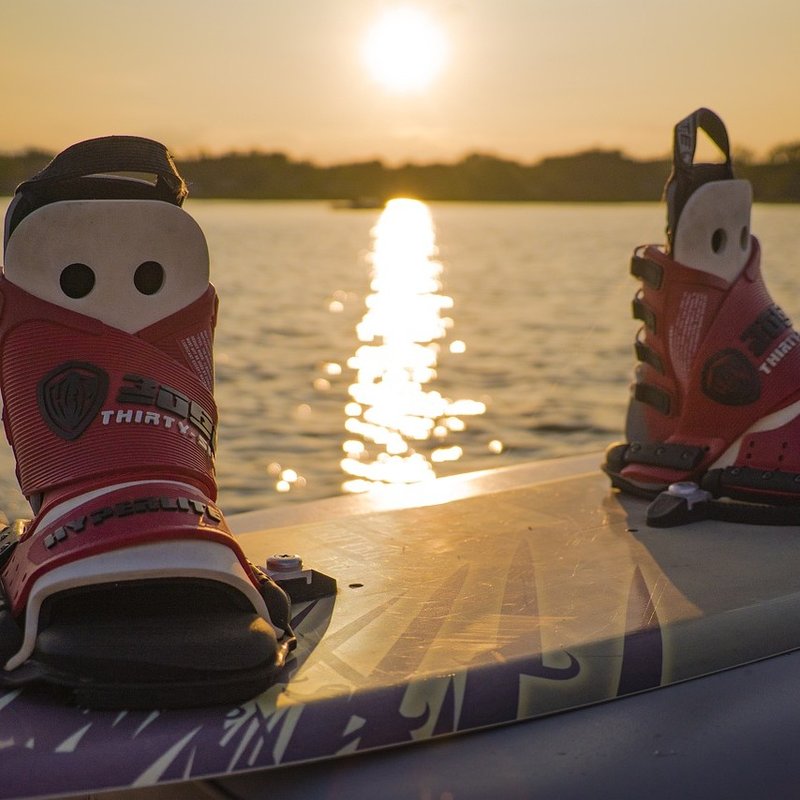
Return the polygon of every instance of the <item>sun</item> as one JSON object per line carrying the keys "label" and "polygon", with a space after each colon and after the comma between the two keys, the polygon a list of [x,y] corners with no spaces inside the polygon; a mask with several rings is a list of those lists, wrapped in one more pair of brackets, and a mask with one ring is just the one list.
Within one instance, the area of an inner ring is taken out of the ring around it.
{"label": "sun", "polygon": [[445,62],[447,50],[446,39],[435,21],[421,11],[411,8],[397,8],[385,12],[368,31],[364,41],[362,53],[364,61],[372,78],[387,89],[398,92],[412,92],[427,89],[440,72]]}

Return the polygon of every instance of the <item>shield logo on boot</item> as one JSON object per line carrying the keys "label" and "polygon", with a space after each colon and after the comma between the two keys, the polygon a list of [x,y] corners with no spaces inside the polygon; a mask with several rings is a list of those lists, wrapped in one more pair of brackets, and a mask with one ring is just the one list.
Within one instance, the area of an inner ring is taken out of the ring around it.
{"label": "shield logo on boot", "polygon": [[65,440],[74,440],[82,434],[93,420],[105,401],[109,383],[108,375],[105,371],[90,363],[73,361],[62,364],[44,376],[38,385],[37,393],[40,412],[51,431]]}
{"label": "shield logo on boot", "polygon": [[702,390],[708,397],[722,404],[734,406],[746,405],[758,401],[761,391],[759,373],[742,352],[731,348],[719,351],[710,357],[703,366],[702,379]]}

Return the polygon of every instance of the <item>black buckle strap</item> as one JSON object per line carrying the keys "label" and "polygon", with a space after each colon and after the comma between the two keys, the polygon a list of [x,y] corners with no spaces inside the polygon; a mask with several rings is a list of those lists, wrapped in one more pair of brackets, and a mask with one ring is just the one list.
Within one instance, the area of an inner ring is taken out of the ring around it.
{"label": "black buckle strap", "polygon": [[634,318],[640,320],[646,325],[648,329],[655,333],[656,331],[656,316],[653,310],[645,304],[641,297],[637,294],[632,303],[632,313]]}
{"label": "black buckle strap", "polygon": [[703,477],[702,488],[717,496],[724,496],[746,500],[753,499],[784,505],[800,501],[800,474],[786,471],[758,469],[744,466],[737,466],[711,470]]}
{"label": "black buckle strap", "polygon": [[650,259],[636,254],[634,254],[631,259],[630,272],[633,276],[641,280],[654,289],[660,289],[663,281],[663,267]]}
{"label": "black buckle strap", "polygon": [[639,382],[634,385],[633,395],[636,400],[648,404],[667,417],[670,413],[672,405],[671,397],[668,392],[660,388],[647,383]]}
{"label": "black buckle strap", "polygon": [[651,443],[633,442],[628,445],[624,455],[625,464],[638,464],[687,471],[694,469],[702,460],[705,454],[703,447],[673,443]]}
{"label": "black buckle strap", "polygon": [[637,339],[634,344],[636,356],[639,361],[650,365],[660,373],[664,375],[665,369],[663,361],[658,353],[642,341]]}
{"label": "black buckle strap", "polygon": [[646,521],[649,526],[659,528],[673,527],[698,521],[711,520],[744,524],[777,526],[800,525],[800,505],[771,505],[715,500],[709,492],[690,482],[682,482],[671,485],[668,489],[657,496],[649,506],[646,513]]}

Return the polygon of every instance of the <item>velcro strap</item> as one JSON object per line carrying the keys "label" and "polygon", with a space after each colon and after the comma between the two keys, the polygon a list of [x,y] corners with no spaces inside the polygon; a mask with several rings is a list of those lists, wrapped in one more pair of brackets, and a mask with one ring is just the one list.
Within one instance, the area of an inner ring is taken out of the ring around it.
{"label": "velcro strap", "polygon": [[637,464],[683,470],[690,470],[695,468],[703,459],[705,452],[702,447],[672,443],[646,443],[634,442],[629,444],[624,455],[625,464]]}
{"label": "velcro strap", "polygon": [[662,266],[652,260],[635,254],[631,260],[630,272],[635,277],[642,280],[654,289],[660,289],[663,278],[663,270]]}
{"label": "velcro strap", "polygon": [[633,317],[643,322],[651,331],[656,332],[656,316],[652,309],[648,307],[638,295],[633,299],[632,308]]}
{"label": "velcro strap", "polygon": [[657,352],[640,340],[636,340],[634,345],[637,359],[641,362],[649,364],[660,373],[664,374],[665,370],[663,362],[661,358]]}
{"label": "velcro strap", "polygon": [[[800,500],[800,474],[778,470],[769,470],[740,466],[734,466],[710,471],[703,477],[703,488],[717,496],[729,497],[752,500],[761,498],[773,502],[796,503]],[[799,516],[794,524],[800,524]]]}
{"label": "velcro strap", "polygon": [[671,408],[671,396],[664,390],[649,384],[640,382],[635,384],[634,389],[634,396],[636,400],[646,403],[660,412],[664,415],[669,415]]}

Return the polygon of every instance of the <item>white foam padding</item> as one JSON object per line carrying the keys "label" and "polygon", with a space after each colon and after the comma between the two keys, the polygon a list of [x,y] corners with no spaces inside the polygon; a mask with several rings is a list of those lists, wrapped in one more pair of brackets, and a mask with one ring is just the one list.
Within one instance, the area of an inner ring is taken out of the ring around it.
{"label": "white foam padding", "polygon": [[734,280],[746,263],[750,255],[750,215],[752,203],[752,188],[747,180],[726,180],[705,183],[692,194],[681,212],[673,244],[673,258],[684,265],[707,272],[730,282]]}
{"label": "white foam padding", "polygon": [[[209,278],[209,254],[204,234],[192,217],[181,208],[162,201],[148,200],[72,200],[53,203],[40,208],[23,218],[8,240],[4,270],[7,279],[39,298],[91,317],[132,334],[177,311],[200,297],[207,290]],[[95,275],[95,285],[85,297],[71,298],[62,291],[60,280],[63,269],[73,263],[86,264]],[[164,283],[156,293],[148,295],[137,290],[134,283],[135,269],[148,260],[158,262],[164,269]]]}

